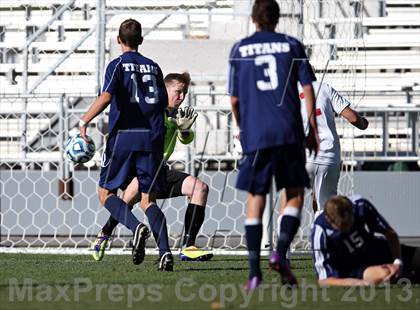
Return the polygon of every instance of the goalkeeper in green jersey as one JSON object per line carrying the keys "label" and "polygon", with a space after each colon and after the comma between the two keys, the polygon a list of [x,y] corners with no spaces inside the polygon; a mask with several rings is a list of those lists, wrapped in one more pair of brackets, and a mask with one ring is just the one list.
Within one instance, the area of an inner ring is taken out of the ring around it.
{"label": "goalkeeper in green jersey", "polygon": [[[162,191],[157,193],[157,199],[163,199],[181,196],[188,196],[189,202],[185,215],[183,242],[180,257],[182,260],[193,261],[205,261],[211,259],[213,254],[207,251],[201,250],[195,246],[196,237],[204,221],[205,213],[205,207],[208,195],[208,186],[204,182],[193,176],[174,169],[170,169],[165,163],[164,167],[166,176],[166,188]],[[177,140],[184,144],[188,144],[192,142],[194,138],[194,133],[191,128],[197,118],[197,114],[192,107],[179,108],[188,92],[191,79],[189,73],[170,73],[164,79],[168,95],[168,106],[166,111],[165,124],[166,131],[165,135],[164,152],[164,157],[167,161],[174,150]],[[118,223],[114,218],[110,217],[98,235],[92,246],[94,259],[98,261],[103,258],[105,249],[108,241]],[[131,207],[140,200],[137,177],[132,182],[122,194],[122,199]],[[154,236],[156,240],[160,236]]]}

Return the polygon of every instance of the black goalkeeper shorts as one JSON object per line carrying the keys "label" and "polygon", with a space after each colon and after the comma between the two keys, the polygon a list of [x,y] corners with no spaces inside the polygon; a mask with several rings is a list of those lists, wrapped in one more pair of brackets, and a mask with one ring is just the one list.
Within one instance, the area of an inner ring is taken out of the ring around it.
{"label": "black goalkeeper shorts", "polygon": [[176,197],[183,196],[182,191],[182,185],[185,179],[190,175],[181,171],[173,169],[169,169],[169,167],[165,165],[164,167],[166,176],[166,183],[163,187],[163,190],[157,192],[157,199],[163,199]]}

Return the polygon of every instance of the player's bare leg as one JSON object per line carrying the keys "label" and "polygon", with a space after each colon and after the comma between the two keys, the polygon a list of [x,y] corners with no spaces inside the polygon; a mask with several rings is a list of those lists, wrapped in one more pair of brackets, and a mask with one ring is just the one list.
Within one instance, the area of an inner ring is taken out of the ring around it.
{"label": "player's bare leg", "polygon": [[278,239],[276,249],[272,254],[269,262],[270,268],[279,272],[282,278],[283,284],[297,285],[297,280],[290,268],[287,258],[287,252],[300,224],[300,216],[304,198],[304,188],[286,188],[284,192],[285,196],[283,200],[281,200],[280,210],[281,218],[279,225]]}
{"label": "player's bare leg", "polygon": [[189,203],[185,214],[184,227],[184,234],[182,248],[180,255],[181,260],[188,261],[206,261],[212,258],[213,254],[210,252],[201,250],[195,246],[196,238],[205,218],[205,206],[206,206],[209,189],[206,183],[203,182],[199,179],[193,176],[189,176],[183,181],[181,191],[183,195],[189,197]]}
{"label": "player's bare leg", "polygon": [[248,280],[245,286],[245,289],[250,290],[257,288],[262,282],[262,274],[260,266],[260,254],[262,234],[262,218],[266,201],[266,197],[262,195],[254,195],[250,193],[248,195],[246,217],[245,222],[246,238],[248,250],[248,259],[250,268],[250,272]]}
{"label": "player's bare leg", "polygon": [[141,200],[141,194],[139,191],[139,184],[137,178],[133,178],[132,182],[130,183],[126,189],[122,192],[120,196],[131,208],[137,203]]}
{"label": "player's bare leg", "polygon": [[205,207],[207,200],[209,189],[206,183],[203,182],[199,179],[193,176],[189,176],[183,181],[182,188],[182,194],[189,197],[191,203],[201,206]]}

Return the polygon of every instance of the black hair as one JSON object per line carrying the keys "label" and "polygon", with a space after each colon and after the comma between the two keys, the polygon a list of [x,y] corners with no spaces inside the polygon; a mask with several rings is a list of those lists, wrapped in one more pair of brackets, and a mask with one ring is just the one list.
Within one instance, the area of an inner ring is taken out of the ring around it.
{"label": "black hair", "polygon": [[260,26],[261,30],[270,31],[274,31],[279,19],[280,15],[280,9],[278,3],[274,0],[256,0],[253,6],[252,11],[252,17],[255,23],[256,23]]}
{"label": "black hair", "polygon": [[143,39],[142,36],[142,29],[141,24],[136,20],[132,19],[128,19],[124,21],[120,24],[119,31],[119,38],[121,42],[125,45],[129,46],[131,48],[136,48],[141,44]]}

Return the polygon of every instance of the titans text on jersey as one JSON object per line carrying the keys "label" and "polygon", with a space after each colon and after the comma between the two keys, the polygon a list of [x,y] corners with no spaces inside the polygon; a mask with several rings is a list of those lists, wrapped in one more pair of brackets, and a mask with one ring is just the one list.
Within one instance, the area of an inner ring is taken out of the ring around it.
{"label": "titans text on jersey", "polygon": [[122,67],[123,67],[125,72],[129,72],[148,73],[152,73],[156,75],[158,75],[158,67],[153,65],[145,64],[146,65],[141,64],[131,63],[122,63]]}
{"label": "titans text on jersey", "polygon": [[240,114],[241,143],[244,153],[249,153],[261,149],[291,144],[302,145],[304,138],[302,119],[300,113],[300,102],[298,94],[297,83],[299,82],[303,85],[311,84],[315,77],[302,44],[295,38],[280,33],[261,31],[243,39],[234,45],[230,53],[229,66],[228,94],[239,98]]}
{"label": "titans text on jersey", "polygon": [[289,43],[285,42],[267,42],[265,43],[257,43],[245,45],[239,47],[240,56],[242,57],[246,57],[250,56],[268,54],[283,53],[287,53],[290,51],[290,47]]}

